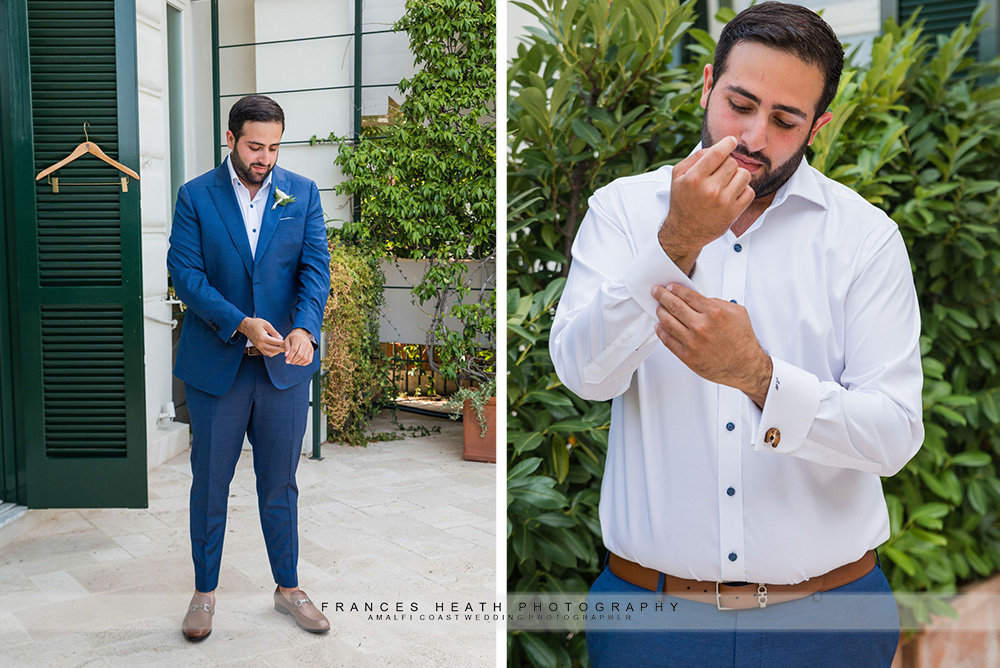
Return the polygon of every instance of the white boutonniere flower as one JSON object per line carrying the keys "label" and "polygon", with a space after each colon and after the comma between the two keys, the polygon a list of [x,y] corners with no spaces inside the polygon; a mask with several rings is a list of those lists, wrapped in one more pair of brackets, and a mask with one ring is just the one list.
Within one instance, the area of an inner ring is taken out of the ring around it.
{"label": "white boutonniere flower", "polygon": [[276,187],[275,188],[274,195],[275,201],[272,210],[277,206],[284,206],[295,201],[295,197],[289,195],[285,193]]}

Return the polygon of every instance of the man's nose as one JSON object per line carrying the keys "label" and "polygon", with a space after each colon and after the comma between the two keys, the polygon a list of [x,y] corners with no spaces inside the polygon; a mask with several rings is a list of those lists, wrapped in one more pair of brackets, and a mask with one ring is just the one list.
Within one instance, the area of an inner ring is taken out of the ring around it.
{"label": "man's nose", "polygon": [[744,144],[750,153],[761,151],[765,148],[766,144],[767,126],[767,118],[764,114],[759,114],[749,119],[744,127],[741,137],[741,143]]}

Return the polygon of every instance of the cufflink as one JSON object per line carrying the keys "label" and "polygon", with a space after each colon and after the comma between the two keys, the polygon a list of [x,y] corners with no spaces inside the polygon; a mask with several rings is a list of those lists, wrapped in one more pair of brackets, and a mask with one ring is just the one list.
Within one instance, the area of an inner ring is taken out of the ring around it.
{"label": "cufflink", "polygon": [[776,448],[780,442],[781,438],[780,430],[773,428],[769,428],[765,434],[765,443],[770,444],[771,446]]}

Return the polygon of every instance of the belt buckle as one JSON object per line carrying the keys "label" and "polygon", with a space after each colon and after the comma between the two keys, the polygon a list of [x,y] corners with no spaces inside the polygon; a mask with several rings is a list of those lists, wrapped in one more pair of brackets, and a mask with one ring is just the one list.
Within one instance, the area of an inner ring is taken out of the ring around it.
{"label": "belt buckle", "polygon": [[[756,598],[758,602],[759,608],[766,608],[768,598],[766,585],[760,582],[757,586]],[[716,596],[716,601],[717,609],[721,611],[727,611],[738,610],[738,608],[726,607],[721,604],[721,593],[719,589],[720,582],[715,582]]]}
{"label": "belt buckle", "polygon": [[720,584],[717,580],[715,583],[716,597],[716,601],[717,609],[721,611],[725,611],[736,610],[736,608],[726,607],[721,604],[721,594],[719,588]]}

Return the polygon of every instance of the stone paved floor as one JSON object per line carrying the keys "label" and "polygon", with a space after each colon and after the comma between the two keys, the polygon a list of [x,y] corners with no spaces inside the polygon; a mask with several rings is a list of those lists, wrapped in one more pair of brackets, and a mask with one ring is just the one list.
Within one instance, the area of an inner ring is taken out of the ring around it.
{"label": "stone paved floor", "polygon": [[[454,603],[461,608],[495,602],[495,465],[462,461],[461,424],[399,413],[403,424],[441,425],[441,434],[373,444],[364,449],[324,444],[322,461],[301,460],[298,472],[300,492],[300,583],[316,604],[326,603],[333,630],[324,636],[306,633],[272,609],[273,586],[257,514],[250,453],[242,455],[231,490],[229,516],[213,635],[199,644],[186,641],[178,629],[194,585],[187,530],[187,498],[191,475],[186,452],[149,473],[150,505],[147,510],[62,510],[0,552],[0,666],[170,666],[352,666],[493,666],[499,621],[420,619],[420,615],[449,614]],[[379,620],[364,611],[366,603],[380,609],[385,604],[397,619]],[[375,429],[385,431],[393,429],[384,419]]]}

